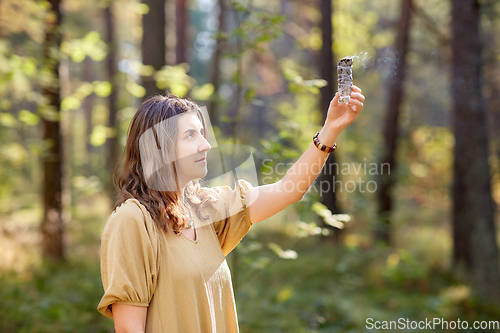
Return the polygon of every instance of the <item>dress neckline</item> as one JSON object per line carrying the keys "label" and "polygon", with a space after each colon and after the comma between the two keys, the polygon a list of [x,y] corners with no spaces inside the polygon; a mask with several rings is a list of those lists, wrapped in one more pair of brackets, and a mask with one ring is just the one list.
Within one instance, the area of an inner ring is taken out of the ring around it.
{"label": "dress neckline", "polygon": [[196,243],[194,244],[198,243],[199,237],[198,231],[197,230],[195,226],[196,223],[194,219],[193,220],[193,225],[192,227],[194,231],[195,235],[195,240],[192,239],[187,236],[183,233],[181,231],[181,236],[190,241],[191,242]]}

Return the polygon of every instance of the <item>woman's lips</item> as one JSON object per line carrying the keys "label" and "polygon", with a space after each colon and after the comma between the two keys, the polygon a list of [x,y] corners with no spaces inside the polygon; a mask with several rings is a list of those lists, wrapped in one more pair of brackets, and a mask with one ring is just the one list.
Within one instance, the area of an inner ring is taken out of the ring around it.
{"label": "woman's lips", "polygon": [[195,162],[206,162],[206,158],[203,158],[197,161]]}

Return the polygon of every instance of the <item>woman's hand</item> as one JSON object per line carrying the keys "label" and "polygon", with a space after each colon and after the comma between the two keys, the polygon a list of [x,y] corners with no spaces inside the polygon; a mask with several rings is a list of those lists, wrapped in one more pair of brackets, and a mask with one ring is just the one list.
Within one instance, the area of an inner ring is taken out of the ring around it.
{"label": "woman's hand", "polygon": [[324,126],[334,130],[339,133],[346,128],[357,119],[357,117],[362,109],[365,98],[361,93],[361,89],[354,85],[353,84],[351,95],[348,104],[339,104],[339,93],[337,92],[334,97],[330,103],[328,111],[326,120]]}

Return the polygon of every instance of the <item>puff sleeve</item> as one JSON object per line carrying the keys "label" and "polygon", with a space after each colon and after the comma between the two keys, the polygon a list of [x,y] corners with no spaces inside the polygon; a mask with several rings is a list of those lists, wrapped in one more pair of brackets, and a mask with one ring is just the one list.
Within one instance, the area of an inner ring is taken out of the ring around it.
{"label": "puff sleeve", "polygon": [[225,218],[213,223],[213,225],[221,247],[225,256],[229,254],[236,246],[246,234],[249,230],[252,224],[250,220],[248,207],[249,203],[249,193],[252,186],[248,181],[241,179],[235,183],[235,188],[233,189],[229,186],[218,186],[210,188],[219,193],[219,198],[222,202],[225,210]]}
{"label": "puff sleeve", "polygon": [[128,199],[111,214],[105,226],[101,240],[101,276],[104,290],[104,294],[98,306],[98,311],[108,317],[113,318],[110,305],[114,303],[120,303],[148,307],[154,293],[159,269],[158,254],[158,248],[159,244],[154,223],[150,218],[146,218],[146,214],[140,206],[141,205],[136,199]]}

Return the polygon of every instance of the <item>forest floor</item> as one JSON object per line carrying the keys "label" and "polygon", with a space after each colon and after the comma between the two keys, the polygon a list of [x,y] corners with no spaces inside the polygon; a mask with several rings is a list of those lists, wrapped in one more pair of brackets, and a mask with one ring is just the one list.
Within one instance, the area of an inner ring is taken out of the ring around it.
{"label": "forest floor", "polygon": [[[500,309],[483,305],[472,297],[469,288],[451,275],[442,251],[442,244],[428,241],[430,230],[421,232],[423,253],[406,248],[392,249],[373,245],[362,236],[352,233],[342,236],[340,244],[328,242],[320,235],[307,236],[298,232],[300,221],[293,221],[297,214],[288,208],[271,220],[256,224],[233,252],[227,258],[232,274],[241,333],[252,332],[345,332],[374,331],[376,320],[379,326],[394,320],[399,326],[394,329],[380,330],[390,332],[433,331],[465,331],[457,329],[443,329],[440,323],[432,329],[417,329],[407,326],[423,321],[431,321],[466,322],[470,329],[474,322],[500,320]],[[42,264],[39,253],[38,219],[41,209],[22,209],[0,223],[0,249],[2,256],[0,263],[0,332],[113,332],[113,322],[97,312],[96,307],[103,293],[99,265],[99,238],[109,212],[109,201],[96,199],[81,200],[73,212],[67,231],[67,262],[63,264]],[[486,329],[481,332],[500,332]]]}

